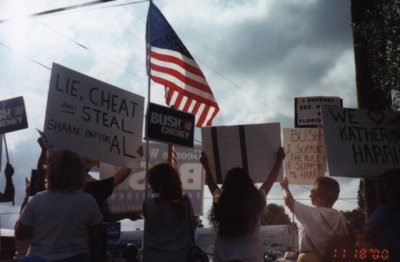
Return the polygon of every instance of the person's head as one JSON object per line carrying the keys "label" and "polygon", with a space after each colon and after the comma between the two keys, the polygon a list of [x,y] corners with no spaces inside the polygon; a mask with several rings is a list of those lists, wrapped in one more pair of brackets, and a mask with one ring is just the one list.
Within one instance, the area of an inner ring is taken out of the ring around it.
{"label": "person's head", "polygon": [[225,179],[224,179],[222,187],[224,191],[230,191],[234,192],[247,191],[249,187],[250,188],[254,188],[254,183],[253,181],[248,174],[243,168],[236,167],[229,170],[226,175]]}
{"label": "person's head", "polygon": [[181,182],[180,177],[177,170],[170,165],[165,163],[161,163],[156,165],[150,169],[148,173],[149,183],[153,192],[158,194],[162,197],[171,201],[180,200],[182,197],[182,186]]}
{"label": "person's head", "polygon": [[310,196],[313,205],[320,207],[326,207],[331,208],[334,204],[338,198],[340,192],[340,188],[339,184],[335,179],[328,177],[322,176],[324,177],[319,177],[315,180],[313,188],[311,189]]}
{"label": "person's head", "polygon": [[222,236],[239,236],[252,231],[260,224],[260,219],[265,207],[265,200],[255,186],[252,180],[246,171],[242,168],[234,168],[229,170],[225,178],[222,186],[223,190],[217,202],[213,206],[210,213],[209,218],[214,227],[218,229],[218,233]]}
{"label": "person's head", "polygon": [[81,190],[84,186],[84,176],[85,172],[84,167],[79,156],[75,153],[69,150],[59,150],[61,151],[56,151],[51,154],[48,160],[47,179],[48,181],[47,186],[49,191],[56,192],[71,192]]}

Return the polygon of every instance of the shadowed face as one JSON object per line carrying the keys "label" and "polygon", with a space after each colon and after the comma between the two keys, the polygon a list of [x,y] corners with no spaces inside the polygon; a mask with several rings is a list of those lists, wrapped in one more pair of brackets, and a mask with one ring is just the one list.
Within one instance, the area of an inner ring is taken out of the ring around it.
{"label": "shadowed face", "polygon": [[309,196],[311,199],[312,205],[317,206],[321,206],[321,189],[318,184],[314,184],[314,185],[310,192],[310,196]]}

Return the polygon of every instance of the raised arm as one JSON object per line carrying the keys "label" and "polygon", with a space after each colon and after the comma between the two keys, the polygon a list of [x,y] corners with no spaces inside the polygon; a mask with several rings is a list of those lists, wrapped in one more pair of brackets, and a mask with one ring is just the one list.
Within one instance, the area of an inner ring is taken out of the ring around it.
{"label": "raised arm", "polygon": [[280,147],[277,152],[275,164],[274,165],[270,171],[266,179],[262,185],[261,188],[266,192],[264,193],[268,194],[272,186],[279,174],[282,167],[282,163],[286,155],[284,150],[283,147]]}
{"label": "raised arm", "polygon": [[212,174],[210,170],[209,164],[207,156],[203,151],[201,154],[200,161],[203,166],[203,167],[205,170],[205,181],[212,195],[217,189],[219,189],[218,185],[215,182],[213,178]]}
{"label": "raised arm", "polygon": [[289,188],[289,184],[287,178],[285,177],[283,181],[282,180],[281,185],[283,193],[284,200],[287,207],[293,212],[294,206],[294,200],[293,196],[290,191]]}
{"label": "raised arm", "polygon": [[20,212],[20,216],[27,205],[29,200],[29,198],[31,189],[31,185],[30,182],[26,177],[25,179],[25,196],[22,203],[21,202]]}
{"label": "raised arm", "polygon": [[131,171],[131,169],[123,167],[122,167],[115,173],[114,178],[114,187],[118,186],[120,184],[125,181],[128,176],[130,175]]}

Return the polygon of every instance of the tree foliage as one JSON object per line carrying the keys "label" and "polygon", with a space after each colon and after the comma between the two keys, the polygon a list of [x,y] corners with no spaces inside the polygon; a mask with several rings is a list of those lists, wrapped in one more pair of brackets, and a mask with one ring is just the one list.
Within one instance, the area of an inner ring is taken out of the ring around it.
{"label": "tree foliage", "polygon": [[265,225],[286,225],[291,224],[290,217],[287,215],[283,206],[271,203],[266,206],[266,209],[264,214],[262,218],[262,224]]}
{"label": "tree foliage", "polygon": [[352,25],[354,31],[362,35],[366,42],[368,53],[368,65],[374,87],[381,90],[389,96],[390,96],[392,101],[391,106],[393,110],[400,110],[400,20],[400,0],[374,0],[368,2],[372,3],[368,10],[364,21]]}

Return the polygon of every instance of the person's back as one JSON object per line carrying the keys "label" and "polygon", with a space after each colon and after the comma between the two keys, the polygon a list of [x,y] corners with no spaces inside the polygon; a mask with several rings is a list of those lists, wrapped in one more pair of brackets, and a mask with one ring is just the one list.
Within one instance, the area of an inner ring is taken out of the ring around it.
{"label": "person's back", "polygon": [[68,262],[89,261],[90,258],[89,241],[92,247],[97,252],[93,252],[93,261],[100,261],[98,250],[101,235],[97,233],[102,229],[101,223],[102,216],[95,200],[91,195],[81,192],[84,184],[84,171],[83,166],[78,156],[73,152],[66,150],[53,153],[50,157],[47,174],[48,174],[48,191],[43,191],[36,194],[27,205],[23,212],[16,230],[16,236],[18,240],[31,240],[31,245],[27,254],[29,257],[36,256],[42,257],[48,261],[59,261]]}
{"label": "person's back", "polygon": [[206,182],[215,200],[209,216],[211,222],[216,231],[217,235],[214,246],[213,257],[214,262],[236,261],[257,262],[264,261],[260,229],[261,223],[261,217],[264,211],[266,204],[265,198],[275,180],[279,174],[285,154],[283,148],[280,148],[277,153],[277,157],[274,165],[260,189],[257,189],[249,175],[243,168],[232,168],[227,173],[221,188],[214,182],[206,154],[202,153],[200,160],[206,172]]}
{"label": "person's back", "polygon": [[152,198],[145,201],[144,205],[145,207],[145,224],[143,261],[186,261],[186,256],[191,246],[191,237],[190,232],[191,228],[189,222],[189,210],[185,208],[185,214],[181,219],[177,219],[174,211],[169,208],[161,208],[157,203],[157,199]]}
{"label": "person's back", "polygon": [[86,193],[80,192],[70,192],[72,193],[42,191],[38,193],[34,196],[25,210],[20,222],[34,227],[30,248],[28,252],[29,255],[40,255],[50,260],[54,260],[75,254],[88,253],[88,244],[89,238],[88,229],[88,225],[95,224],[99,222],[92,214],[96,212],[97,207],[94,203],[93,197]]}
{"label": "person's back", "polygon": [[228,172],[223,184],[223,188],[217,203],[214,204],[210,213],[210,219],[217,231],[217,236],[214,247],[213,262],[236,260],[243,261],[262,261],[263,255],[260,231],[261,219],[265,206],[265,193],[263,189],[258,190],[254,185],[252,180],[242,168],[233,168]]}
{"label": "person's back", "polygon": [[363,229],[373,241],[374,247],[381,251],[385,249],[389,251],[389,259],[386,261],[400,261],[400,191],[398,187],[400,183],[400,169],[393,169],[382,174],[386,196],[386,203],[377,207],[370,217],[367,220]]}
{"label": "person's back", "polygon": [[195,226],[191,221],[195,222],[190,200],[187,196],[182,196],[182,189],[179,175],[175,169],[167,164],[159,164],[149,170],[149,182],[153,192],[159,196],[147,200],[143,204],[144,226],[143,253],[143,262],[156,262],[160,261],[169,262],[186,262],[188,253],[192,244],[191,231]]}
{"label": "person's back", "polygon": [[299,255],[296,262],[303,262],[320,261],[325,253],[328,242],[335,233],[338,235],[347,235],[348,231],[346,221],[342,213],[332,207],[338,198],[340,191],[339,183],[335,179],[328,177],[318,177],[315,181],[313,187],[310,192],[312,206],[303,204],[295,200],[289,189],[289,184],[286,178],[281,182],[285,203],[294,214],[300,223],[299,232]]}

